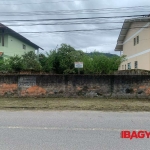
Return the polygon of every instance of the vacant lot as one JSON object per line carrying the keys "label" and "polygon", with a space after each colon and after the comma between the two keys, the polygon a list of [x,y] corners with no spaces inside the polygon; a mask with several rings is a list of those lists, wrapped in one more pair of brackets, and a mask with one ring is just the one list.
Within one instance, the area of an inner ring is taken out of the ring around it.
{"label": "vacant lot", "polygon": [[0,98],[0,109],[31,109],[41,110],[39,109],[46,110],[92,110],[111,111],[150,111],[150,100],[140,99],[106,99],[90,98],[92,99],[86,98],[87,99],[83,98]]}

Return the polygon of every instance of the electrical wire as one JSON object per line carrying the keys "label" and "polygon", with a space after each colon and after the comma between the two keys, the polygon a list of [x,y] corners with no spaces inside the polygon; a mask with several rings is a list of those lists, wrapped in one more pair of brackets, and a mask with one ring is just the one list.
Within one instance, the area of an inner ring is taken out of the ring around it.
{"label": "electrical wire", "polygon": [[[131,28],[106,28],[108,29],[102,28],[88,29],[73,30],[64,30],[60,31],[62,30],[58,31],[37,31],[33,32],[35,31],[29,32],[17,32],[20,33],[35,33],[33,34],[38,33],[58,33],[56,32],[60,33],[63,32],[61,33],[70,32],[82,32],[97,31],[105,31],[118,30],[123,29],[121,30],[127,29],[131,29],[146,28],[150,28],[148,27],[135,27]],[[10,32],[5,32],[8,33],[12,33]]]}
{"label": "electrical wire", "polygon": [[146,8],[148,12],[150,7],[150,6],[135,6],[133,7],[126,7],[112,8],[108,8],[94,9],[86,9],[72,10],[62,10],[48,11],[41,11],[37,10],[39,11],[35,11],[21,12],[22,11],[16,12],[0,12],[1,13],[19,13],[17,14],[24,13],[68,13],[75,12],[73,13],[82,12],[91,12],[89,13],[94,12],[98,12],[102,11],[100,12],[108,11],[106,12],[120,11],[125,12],[123,11],[129,12],[127,11],[132,11],[134,10],[139,11],[139,9],[146,10]]}
{"label": "electrical wire", "polygon": [[66,2],[70,2],[83,1],[89,1],[87,0],[76,0],[72,1],[59,1],[53,2],[55,1],[50,2],[46,2],[32,3],[24,3],[12,4],[14,3],[8,4],[3,4],[5,3],[1,4],[0,3],[0,7],[2,5],[32,5],[30,4],[34,5],[32,4],[36,5],[35,4],[37,5],[42,4],[46,3],[44,4],[48,3],[52,4],[55,3],[59,3]]}
{"label": "electrical wire", "polygon": [[55,19],[57,18],[53,19],[36,19],[30,20],[28,19],[24,20],[26,19],[23,20],[0,20],[2,22],[12,22],[13,21],[18,22],[19,21],[19,22],[23,21],[28,22],[43,21],[58,21],[62,20],[60,21],[64,20],[62,21],[67,20],[82,20],[97,19],[104,19],[119,18],[127,18],[140,17],[144,17],[148,15],[146,14],[142,14],[144,15],[134,15],[120,16],[111,16],[107,17],[109,16],[95,17],[90,17],[84,18],[86,17],[78,18],[63,18]]}

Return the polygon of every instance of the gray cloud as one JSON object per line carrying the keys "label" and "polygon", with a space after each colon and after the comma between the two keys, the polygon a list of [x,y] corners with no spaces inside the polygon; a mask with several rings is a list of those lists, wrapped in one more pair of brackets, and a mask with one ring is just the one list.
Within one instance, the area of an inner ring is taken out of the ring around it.
{"label": "gray cloud", "polygon": [[[69,44],[75,48],[90,52],[91,51],[98,50],[96,51],[115,53],[114,50],[116,43],[120,30],[114,30],[110,31],[93,31],[87,32],[65,33],[52,33],[30,34],[21,34],[30,40],[43,48],[47,51],[54,49],[58,45],[62,43]],[[9,5],[0,5],[0,12],[12,12],[10,13],[18,12],[22,12],[45,11],[55,11],[57,12],[61,10],[75,10],[92,9],[115,8],[125,7],[144,6],[149,6],[149,0],[137,0],[136,2],[129,0],[119,1],[121,0],[99,0],[101,1],[96,0],[78,1],[74,0],[73,2],[63,2],[68,0],[61,0],[55,1],[60,3],[52,3],[53,1],[49,1],[50,3],[42,3],[49,0],[20,0],[14,0],[10,1],[4,1],[0,2],[0,4],[11,4]],[[122,28],[122,23],[125,18],[116,19],[102,19],[90,20],[87,22],[112,22],[117,21],[121,23],[94,24],[82,24],[74,25],[76,24],[68,25],[55,25],[25,26],[9,26],[17,32],[22,32],[55,31],[78,30],[83,30],[101,28],[101,29],[116,28]],[[86,14],[76,13],[73,15],[58,15],[57,13],[53,15],[42,15],[14,16],[1,16],[1,20],[18,19],[32,19],[30,20],[39,19],[43,19],[48,18],[46,19],[59,18],[75,18],[88,17],[111,16],[115,16],[120,15],[118,16],[141,14],[148,14],[149,10],[145,7],[146,8],[130,9],[121,9],[107,10],[102,10],[97,14],[92,13]],[[12,5],[18,3],[41,3],[42,4],[16,5]],[[7,25],[14,24],[24,24],[20,22],[10,23],[0,22]],[[46,23],[55,23],[51,21],[52,22],[44,22]],[[43,23],[43,22],[35,22],[37,23]],[[72,22],[74,21],[69,21]]]}

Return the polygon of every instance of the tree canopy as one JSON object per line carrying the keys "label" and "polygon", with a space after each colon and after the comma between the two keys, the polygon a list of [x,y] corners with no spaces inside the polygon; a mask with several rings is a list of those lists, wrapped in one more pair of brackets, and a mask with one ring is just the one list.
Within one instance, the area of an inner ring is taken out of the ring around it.
{"label": "tree canopy", "polygon": [[78,70],[74,67],[74,62],[83,62],[83,69],[80,69],[81,73],[84,74],[110,74],[117,70],[121,63],[121,62],[125,60],[125,56],[120,57],[116,55],[112,55],[110,58],[108,54],[107,57],[105,54],[97,52],[96,51],[90,54],[85,53],[81,50],[75,50],[72,46],[65,44],[61,44],[59,48],[50,51],[45,54],[40,54],[39,57],[33,52],[29,52],[20,57],[18,56],[17,55],[6,59],[1,58],[0,61],[0,71],[14,72],[25,71],[33,70],[36,71],[40,71],[49,73],[62,74],[77,74]]}

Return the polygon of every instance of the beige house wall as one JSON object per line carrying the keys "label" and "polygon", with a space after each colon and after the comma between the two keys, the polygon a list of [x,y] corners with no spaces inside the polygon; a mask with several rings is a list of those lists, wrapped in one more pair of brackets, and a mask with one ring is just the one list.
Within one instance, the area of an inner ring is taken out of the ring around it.
{"label": "beige house wall", "polygon": [[[128,59],[121,64],[119,68],[119,70],[125,70],[125,64],[126,66],[126,70],[128,70],[128,63],[131,63],[131,69],[139,69],[150,70],[150,52],[149,52],[145,54],[143,54],[143,55]],[[137,65],[138,68],[135,68],[135,61],[139,62],[138,63],[138,67]]]}
{"label": "beige house wall", "polygon": [[[129,28],[136,28],[134,29],[130,29],[127,34],[123,44],[123,55],[126,55],[127,57],[127,61],[124,62],[120,65],[119,70],[125,70],[125,66],[126,64],[126,69],[128,69],[128,63],[132,62],[131,63],[131,69],[135,69],[134,63],[136,62],[134,61],[138,61],[138,69],[150,70],[150,23],[148,22],[143,22],[139,23],[132,23],[131,27]],[[135,45],[134,44],[134,38],[138,38],[136,37],[139,36],[139,43]],[[144,28],[141,28],[142,27]]]}

